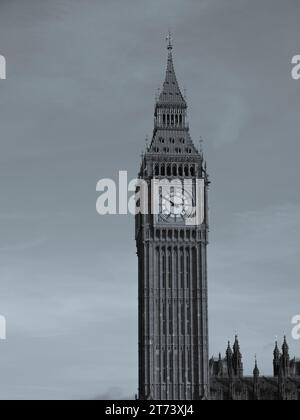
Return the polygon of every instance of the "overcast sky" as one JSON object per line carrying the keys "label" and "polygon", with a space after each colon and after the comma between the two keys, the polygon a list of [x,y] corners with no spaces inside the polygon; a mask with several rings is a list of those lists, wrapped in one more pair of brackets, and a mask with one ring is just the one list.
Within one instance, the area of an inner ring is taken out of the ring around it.
{"label": "overcast sky", "polygon": [[145,137],[152,133],[154,96],[163,79],[166,65],[166,33],[170,27],[174,37],[174,60],[180,86],[187,89],[191,134],[195,142],[202,136],[212,182],[210,196],[209,297],[210,353],[216,355],[239,332],[246,373],[252,372],[256,352],[261,373],[271,374],[275,336],[287,335],[292,355],[300,355],[300,343],[291,339],[291,316],[300,313],[299,258],[300,239],[299,140],[300,82],[291,78],[291,57],[300,53],[300,2],[295,0],[0,0],[0,53],[7,58],[7,80],[0,82],[0,313],[7,317],[8,339],[0,342],[0,398],[19,399],[132,397],[137,391],[137,262],[135,251],[133,218],[125,216],[102,217],[96,214],[96,183],[100,178],[117,177],[119,170],[127,170],[133,178],[137,173]]}

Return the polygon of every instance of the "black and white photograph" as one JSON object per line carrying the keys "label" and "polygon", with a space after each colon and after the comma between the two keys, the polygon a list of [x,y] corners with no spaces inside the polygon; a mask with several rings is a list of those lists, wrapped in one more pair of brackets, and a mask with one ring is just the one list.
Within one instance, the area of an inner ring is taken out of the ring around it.
{"label": "black and white photograph", "polygon": [[122,415],[133,418],[148,416],[200,417],[202,401],[300,400],[300,196],[299,191],[300,139],[300,0],[0,0],[0,401],[96,401],[104,418]]}

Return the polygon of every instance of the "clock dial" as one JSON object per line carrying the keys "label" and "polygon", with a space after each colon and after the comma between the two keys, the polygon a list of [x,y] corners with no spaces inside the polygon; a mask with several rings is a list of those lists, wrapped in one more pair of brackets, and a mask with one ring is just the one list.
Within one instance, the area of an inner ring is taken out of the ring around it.
{"label": "clock dial", "polygon": [[195,201],[192,193],[183,190],[178,188],[179,189],[171,189],[171,191],[165,194],[161,193],[160,196],[160,218],[163,222],[172,223],[185,223],[188,218],[194,217],[196,212],[195,205]]}

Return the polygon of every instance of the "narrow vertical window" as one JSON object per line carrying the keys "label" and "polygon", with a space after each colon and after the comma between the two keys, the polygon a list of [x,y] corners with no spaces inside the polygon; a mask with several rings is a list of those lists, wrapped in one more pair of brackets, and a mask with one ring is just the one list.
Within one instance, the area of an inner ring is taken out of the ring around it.
{"label": "narrow vertical window", "polygon": [[191,351],[189,348],[187,351],[187,378],[188,382],[191,382],[192,381],[191,368]]}
{"label": "narrow vertical window", "polygon": [[165,288],[166,286],[166,256],[164,251],[163,250],[162,257],[162,288]]}
{"label": "narrow vertical window", "polygon": [[170,349],[168,353],[169,353],[169,379],[172,380],[173,372],[173,353]]}
{"label": "narrow vertical window", "polygon": [[163,365],[163,382],[166,383],[167,381],[167,354],[166,350],[163,350],[162,353],[163,363],[162,361]]}
{"label": "narrow vertical window", "polygon": [[160,270],[160,254],[158,246],[156,249],[156,264],[157,280],[158,284],[155,285],[155,287],[160,288],[161,275]]}
{"label": "narrow vertical window", "polygon": [[178,270],[178,253],[177,248],[175,248],[174,253],[174,271],[175,279],[175,283],[174,287],[177,288],[179,288],[178,279],[179,281]]}
{"label": "narrow vertical window", "polygon": [[186,369],[185,364],[185,359],[184,350],[182,350],[181,353],[181,375],[182,383],[185,383],[186,378],[185,377],[186,370],[184,369]]}
{"label": "narrow vertical window", "polygon": [[173,317],[172,304],[170,300],[169,305],[169,335],[172,335],[173,333]]}
{"label": "narrow vertical window", "polygon": [[162,308],[162,327],[163,335],[166,335],[167,331],[166,333],[166,305],[167,304],[163,303]]}
{"label": "narrow vertical window", "polygon": [[191,310],[190,303],[188,303],[187,306],[187,320],[186,324],[187,328],[187,334],[190,335],[191,335]]}
{"label": "narrow vertical window", "polygon": [[181,317],[180,315],[181,321],[181,335],[184,335],[185,333],[185,314],[184,305],[185,304],[181,303]]}
{"label": "narrow vertical window", "polygon": [[181,251],[180,254],[180,272],[181,286],[182,290],[184,287],[184,260],[183,251]]}
{"label": "narrow vertical window", "polygon": [[186,260],[186,287],[189,288],[190,286],[190,255],[189,251],[187,251]]}
{"label": "narrow vertical window", "polygon": [[192,251],[192,278],[193,286],[195,289],[196,291],[197,285],[197,252],[195,246]]}
{"label": "narrow vertical window", "polygon": [[168,275],[169,279],[168,284],[169,282],[168,287],[171,288],[172,288],[172,256],[171,249],[168,253]]}

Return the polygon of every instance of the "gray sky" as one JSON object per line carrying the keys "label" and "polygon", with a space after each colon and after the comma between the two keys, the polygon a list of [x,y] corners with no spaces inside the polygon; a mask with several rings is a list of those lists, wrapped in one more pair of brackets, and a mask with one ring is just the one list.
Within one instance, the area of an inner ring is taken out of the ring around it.
{"label": "gray sky", "polygon": [[137,386],[137,263],[135,251],[133,218],[124,216],[101,217],[96,214],[96,182],[103,177],[116,178],[119,170],[128,170],[132,177],[136,176],[145,136],[152,132],[154,95],[164,76],[166,61],[165,35],[171,27],[175,41],[174,61],[180,85],[187,88],[191,133],[195,142],[202,134],[212,182],[210,197],[211,244],[209,250],[209,276],[210,354],[224,352],[228,339],[239,333],[246,371],[251,372],[256,352],[261,372],[271,374],[275,335],[287,334],[292,354],[300,354],[300,343],[291,339],[290,317],[300,313],[299,284],[300,261],[299,128],[300,82],[291,78],[291,57],[300,53],[299,0],[109,0],[0,0],[0,54],[6,55],[8,79],[0,82],[0,314],[7,316],[9,340],[0,342],[0,398],[84,398],[133,396]]}

